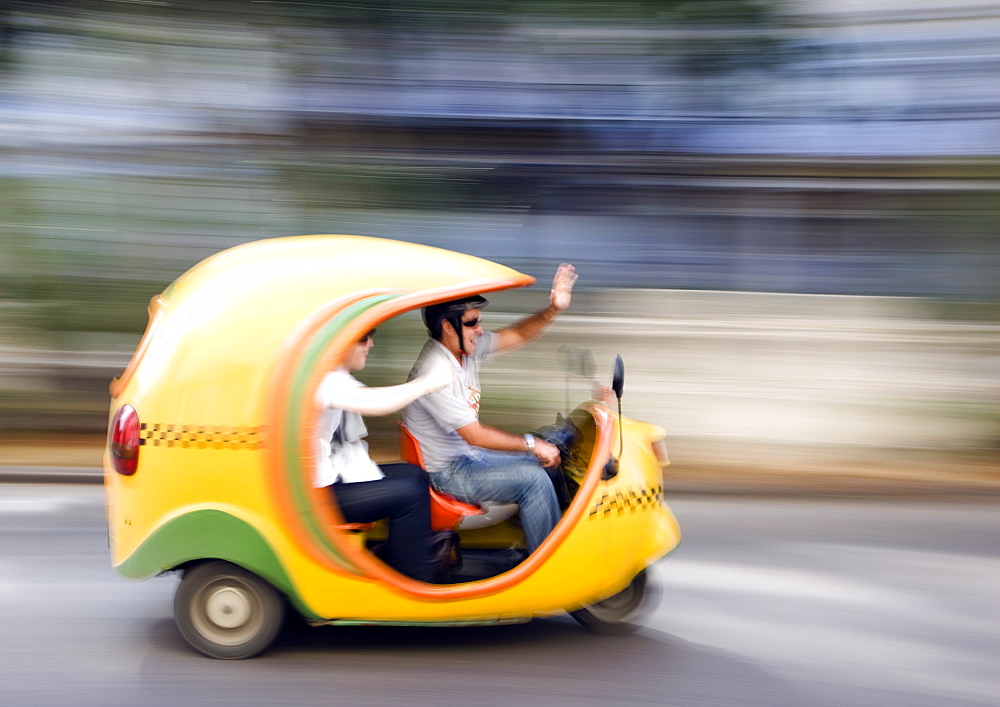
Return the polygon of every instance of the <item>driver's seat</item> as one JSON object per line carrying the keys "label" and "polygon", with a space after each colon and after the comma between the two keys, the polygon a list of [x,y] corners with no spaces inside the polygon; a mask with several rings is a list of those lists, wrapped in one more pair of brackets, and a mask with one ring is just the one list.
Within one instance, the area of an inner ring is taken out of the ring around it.
{"label": "driver's seat", "polygon": [[[485,514],[485,510],[477,504],[465,503],[449,495],[436,491],[432,485],[429,489],[431,508],[431,528],[436,531],[443,530],[454,530],[465,517]],[[400,433],[400,453],[405,462],[424,468],[424,461],[417,440],[401,421],[396,420]]]}
{"label": "driver's seat", "polygon": [[[481,505],[465,503],[449,495],[436,491],[432,485],[430,489],[431,505],[431,525],[433,530],[450,530],[461,524],[461,528],[469,530],[490,526],[504,521],[516,514],[519,507],[515,504],[502,504],[487,502]],[[404,461],[425,468],[422,453],[417,440],[401,421],[397,420],[400,439],[400,453]]]}

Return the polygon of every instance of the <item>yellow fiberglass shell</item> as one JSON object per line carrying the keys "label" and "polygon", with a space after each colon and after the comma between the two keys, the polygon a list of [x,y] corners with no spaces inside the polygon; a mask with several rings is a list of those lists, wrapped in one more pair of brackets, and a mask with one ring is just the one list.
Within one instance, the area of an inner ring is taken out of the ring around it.
{"label": "yellow fiberglass shell", "polygon": [[[675,548],[681,537],[680,526],[664,501],[663,470],[652,445],[664,439],[664,429],[649,423],[624,417],[616,417],[612,429],[611,453],[618,461],[619,474],[601,485],[595,499],[590,518],[610,520],[608,556],[623,564],[633,561],[636,573],[653,558],[657,558]],[[621,435],[617,435],[619,419],[621,423]]]}
{"label": "yellow fiberglass shell", "polygon": [[613,549],[613,561],[593,573],[591,563],[604,555],[610,537],[600,523],[580,522],[601,496],[598,468],[611,452],[611,415],[595,406],[597,428],[593,472],[561,523],[542,547],[514,571],[484,581],[446,586],[427,585],[398,574],[358,546],[354,537],[336,528],[343,521],[326,493],[312,487],[312,438],[318,412],[310,402],[323,374],[339,364],[349,343],[382,321],[424,305],[470,294],[530,285],[533,278],[486,260],[431,247],[367,237],[321,235],[256,241],[219,253],[191,269],[151,302],[149,327],[124,374],[112,383],[112,417],[123,404],[133,405],[141,422],[139,464],[134,476],[121,476],[105,461],[108,518],[113,564],[126,577],[143,578],[200,558],[222,558],[244,566],[274,583],[312,620],[407,621],[506,621],[572,608],[625,586],[638,570],[676,545],[676,538],[643,553]]}

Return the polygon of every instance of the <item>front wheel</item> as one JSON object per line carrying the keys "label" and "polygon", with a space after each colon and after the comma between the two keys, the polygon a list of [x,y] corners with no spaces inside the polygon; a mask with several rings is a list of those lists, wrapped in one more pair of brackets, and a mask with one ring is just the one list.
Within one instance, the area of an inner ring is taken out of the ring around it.
{"label": "front wheel", "polygon": [[174,597],[174,610],[175,620],[182,635],[197,650],[213,658],[228,659],[242,659],[258,654],[269,646],[281,628],[285,607],[281,596],[269,583],[245,569],[224,561],[207,561],[186,571]]}
{"label": "front wheel", "polygon": [[571,616],[588,629],[596,633],[606,635],[622,635],[632,633],[640,627],[636,621],[652,607],[659,592],[655,584],[648,580],[647,572],[643,569],[627,587],[620,592],[606,599],[584,608],[571,612]]}

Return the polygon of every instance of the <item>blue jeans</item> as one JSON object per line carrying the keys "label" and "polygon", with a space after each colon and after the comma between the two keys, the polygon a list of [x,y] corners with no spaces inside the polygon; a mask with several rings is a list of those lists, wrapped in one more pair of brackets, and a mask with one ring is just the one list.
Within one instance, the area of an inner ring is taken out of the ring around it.
{"label": "blue jeans", "polygon": [[477,449],[474,455],[462,455],[453,460],[449,468],[430,474],[431,483],[437,490],[448,493],[465,502],[478,503],[489,501],[518,504],[528,552],[534,551],[554,528],[561,516],[555,490],[549,477],[534,455]]}

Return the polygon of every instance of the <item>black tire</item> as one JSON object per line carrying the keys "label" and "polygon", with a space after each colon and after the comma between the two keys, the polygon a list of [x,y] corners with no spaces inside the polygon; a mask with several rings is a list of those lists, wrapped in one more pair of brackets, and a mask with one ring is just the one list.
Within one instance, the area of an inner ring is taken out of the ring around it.
{"label": "black tire", "polygon": [[192,647],[211,657],[221,659],[242,659],[256,655],[268,647],[281,629],[285,611],[285,604],[280,594],[267,582],[251,572],[228,562],[215,560],[204,562],[186,570],[174,597],[174,616],[179,630]]}
{"label": "black tire", "polygon": [[625,635],[636,631],[641,625],[636,621],[644,616],[653,605],[660,594],[655,584],[649,581],[646,571],[642,570],[624,590],[606,599],[584,608],[571,612],[571,616],[585,627],[595,633],[603,635]]}

